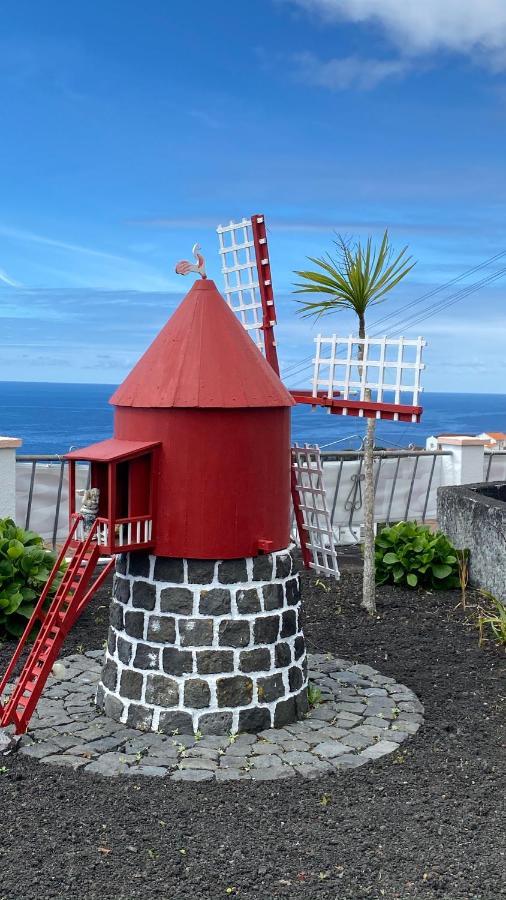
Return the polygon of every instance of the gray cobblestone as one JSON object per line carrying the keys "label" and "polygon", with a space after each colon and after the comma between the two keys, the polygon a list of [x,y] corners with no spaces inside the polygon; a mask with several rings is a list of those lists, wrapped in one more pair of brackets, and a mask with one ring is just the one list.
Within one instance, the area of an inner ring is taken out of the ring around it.
{"label": "gray cobblestone", "polygon": [[[52,678],[32,720],[32,726],[22,742],[19,752],[40,762],[109,777],[128,776],[169,778],[178,781],[244,780],[263,781],[295,777],[314,778],[367,765],[396,751],[401,743],[415,734],[423,720],[421,703],[409,689],[392,681],[378,682],[379,675],[367,666],[359,667],[321,655],[310,657],[314,678],[329,698],[300,721],[280,728],[265,728],[259,734],[239,733],[232,742],[225,734],[214,735],[213,730],[221,731],[232,726],[231,712],[227,709],[205,713],[202,728],[204,735],[199,741],[193,734],[191,716],[182,709],[167,710],[160,719],[160,733],[138,731],[103,715],[93,704],[96,680],[100,673],[102,651],[99,655],[75,655],[65,660],[64,681]],[[129,723],[146,727],[146,709],[132,697],[129,710]],[[192,652],[180,651],[171,664],[188,666]],[[246,699],[250,696],[249,677],[238,676]],[[330,676],[344,673],[345,663],[358,680]],[[166,676],[162,676],[161,688],[178,684]],[[105,708],[117,698],[105,689]],[[241,717],[257,711],[247,708],[240,710]],[[157,676],[149,675],[147,680],[153,686]],[[195,685],[201,684],[198,676],[194,676]],[[209,651],[223,655],[224,651]]]}

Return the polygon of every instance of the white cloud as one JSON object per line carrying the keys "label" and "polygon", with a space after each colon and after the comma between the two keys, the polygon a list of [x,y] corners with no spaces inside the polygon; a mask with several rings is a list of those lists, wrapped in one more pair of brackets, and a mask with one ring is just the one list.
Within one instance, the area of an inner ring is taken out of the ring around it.
{"label": "white cloud", "polygon": [[5,284],[10,287],[17,288],[22,286],[21,284],[13,279],[9,276],[7,274],[4,270],[0,268],[0,282]]}
{"label": "white cloud", "polygon": [[424,54],[443,49],[470,54],[486,55],[491,66],[500,67],[506,65],[506,0],[289,0],[300,7],[320,15],[328,21],[349,21],[357,23],[375,23],[383,27],[390,39],[399,46],[403,54]]}
{"label": "white cloud", "polygon": [[322,60],[308,52],[294,55],[293,59],[298,69],[298,75],[305,83],[334,90],[342,90],[352,87],[360,89],[370,89],[375,87],[381,82],[388,78],[405,74],[409,67],[409,63],[401,59],[365,59],[355,56]]}

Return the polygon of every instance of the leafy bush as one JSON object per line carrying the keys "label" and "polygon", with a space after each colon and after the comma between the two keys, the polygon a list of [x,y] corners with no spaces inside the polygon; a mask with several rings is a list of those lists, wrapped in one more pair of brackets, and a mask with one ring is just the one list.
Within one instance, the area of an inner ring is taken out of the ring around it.
{"label": "leafy bush", "polygon": [[459,573],[458,552],[442,532],[432,532],[428,527],[412,522],[400,522],[391,527],[384,528],[378,533],[375,544],[376,580],[379,584],[392,583],[413,588],[420,586],[442,589],[459,587]]}
{"label": "leafy bush", "polygon": [[[42,539],[39,535],[16,526],[12,519],[0,519],[0,633],[15,637],[20,637],[48,578],[55,561],[54,554],[45,550]],[[51,593],[55,592],[59,577],[53,584]]]}

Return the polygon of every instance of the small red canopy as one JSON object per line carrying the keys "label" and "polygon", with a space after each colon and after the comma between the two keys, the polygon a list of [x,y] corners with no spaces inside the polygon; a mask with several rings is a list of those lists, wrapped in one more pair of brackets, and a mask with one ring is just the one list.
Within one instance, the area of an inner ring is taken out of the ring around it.
{"label": "small red canopy", "polygon": [[159,446],[159,442],[149,442],[126,440],[112,438],[90,445],[87,447],[71,451],[63,456],[69,460],[83,460],[95,462],[114,462],[141,455]]}
{"label": "small red canopy", "polygon": [[110,400],[116,406],[151,408],[185,407],[198,408],[247,408],[292,407],[294,401],[223,298],[212,280],[198,279],[181,304]]}

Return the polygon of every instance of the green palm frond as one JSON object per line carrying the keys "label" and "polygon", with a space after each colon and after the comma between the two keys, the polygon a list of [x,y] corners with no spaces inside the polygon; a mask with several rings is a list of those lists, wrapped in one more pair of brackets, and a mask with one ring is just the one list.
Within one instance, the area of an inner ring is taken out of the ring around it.
{"label": "green palm frond", "polygon": [[340,308],[352,309],[362,319],[368,307],[384,301],[386,295],[409,273],[416,263],[407,254],[407,246],[395,255],[389,243],[388,230],[385,231],[379,248],[373,248],[372,241],[369,237],[364,247],[361,242],[352,248],[341,236],[335,242],[339,254],[335,258],[327,253],[325,257],[319,258],[308,257],[309,261],[316,266],[316,270],[304,270],[294,272],[301,280],[295,284],[295,293],[324,295],[327,299],[313,300],[296,300],[301,306],[300,312],[303,317],[314,316],[319,317]]}

